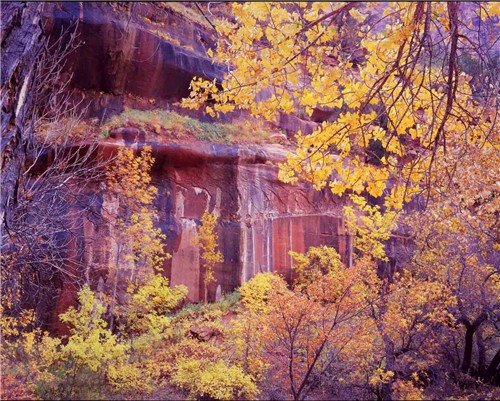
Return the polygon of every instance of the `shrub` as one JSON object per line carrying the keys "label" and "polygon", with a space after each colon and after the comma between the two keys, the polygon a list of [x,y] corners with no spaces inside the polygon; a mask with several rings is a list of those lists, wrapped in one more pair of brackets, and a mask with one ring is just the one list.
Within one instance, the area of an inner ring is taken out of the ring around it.
{"label": "shrub", "polygon": [[158,109],[149,111],[132,109],[127,109],[122,113],[113,117],[101,128],[101,133],[109,132],[112,128],[120,128],[125,126],[129,126],[148,131],[154,132],[159,135],[168,136],[179,139],[187,137],[194,137],[200,140],[221,143],[247,142],[258,143],[264,142],[269,138],[271,133],[263,126],[256,126],[256,123],[249,123],[248,121],[243,123],[238,122],[233,124],[225,123],[216,123],[202,122],[196,119],[181,115],[172,111]]}
{"label": "shrub", "polygon": [[314,282],[322,276],[335,271],[339,269],[342,263],[338,252],[333,248],[325,246],[321,246],[317,247],[310,247],[307,252],[304,254],[291,251],[289,253],[294,262],[293,268],[297,275],[294,281],[295,286],[300,289],[307,287],[310,284]]}
{"label": "shrub", "polygon": [[165,315],[176,307],[185,297],[189,291],[185,285],[180,285],[170,288],[168,279],[158,274],[156,274],[145,283],[135,288],[130,286],[131,297],[128,303],[122,308],[122,312],[125,318],[128,331],[135,333],[143,333],[148,332],[154,334],[162,334],[169,325],[171,320]]}
{"label": "shrub", "polygon": [[216,399],[221,400],[248,399],[254,399],[257,394],[257,387],[252,377],[244,372],[240,367],[226,364],[224,361],[210,362],[206,362],[196,359],[187,358],[177,361],[176,368],[173,378],[173,383],[184,389],[189,391],[190,396]]}
{"label": "shrub", "polygon": [[244,306],[249,310],[253,312],[268,312],[268,299],[269,295],[272,290],[278,290],[281,288],[286,288],[286,282],[279,276],[272,273],[259,273],[240,287],[239,291],[241,295],[241,300]]}

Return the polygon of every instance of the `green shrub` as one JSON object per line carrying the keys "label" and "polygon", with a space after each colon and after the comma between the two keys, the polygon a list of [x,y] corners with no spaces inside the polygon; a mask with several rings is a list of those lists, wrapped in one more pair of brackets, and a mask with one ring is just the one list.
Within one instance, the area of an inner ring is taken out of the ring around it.
{"label": "green shrub", "polygon": [[238,291],[234,291],[223,296],[218,302],[210,303],[193,303],[185,305],[182,309],[175,314],[175,318],[178,320],[181,320],[186,317],[194,317],[202,315],[208,315],[214,312],[220,312],[224,314],[231,312],[236,311],[236,307],[240,299],[240,294]]}

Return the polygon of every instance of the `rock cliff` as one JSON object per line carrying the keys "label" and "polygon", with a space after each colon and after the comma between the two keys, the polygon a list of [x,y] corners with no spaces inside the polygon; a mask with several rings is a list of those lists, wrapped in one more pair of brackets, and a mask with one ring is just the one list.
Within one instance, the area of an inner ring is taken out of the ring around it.
{"label": "rock cliff", "polygon": [[[219,215],[218,230],[224,261],[214,270],[215,282],[208,287],[208,300],[215,300],[218,295],[229,292],[259,272],[277,271],[290,280],[292,263],[288,250],[305,251],[311,246],[325,244],[335,247],[347,263],[351,257],[351,246],[341,218],[341,205],[328,190],[317,192],[306,182],[292,186],[281,183],[277,177],[277,163],[284,160],[288,145],[269,143],[264,145],[250,144],[218,144],[196,140],[185,143],[155,139],[154,135],[131,136],[115,134],[100,144],[103,152],[115,152],[121,147],[139,148],[145,144],[152,145],[155,160],[152,176],[159,193],[155,202],[160,218],[159,225],[167,237],[166,249],[173,257],[165,263],[164,270],[172,284],[186,284],[189,289],[189,298],[193,301],[203,300],[203,293],[198,250],[193,241],[202,214],[206,211]],[[167,5],[134,3],[64,3],[47,7],[44,13],[45,28],[54,35],[78,21],[77,29],[81,44],[67,62],[73,73],[71,85],[89,106],[88,117],[96,117],[103,121],[129,107],[141,109],[156,108],[171,108],[173,103],[186,95],[191,77],[221,78],[222,70],[205,58],[205,50],[214,44],[212,36],[201,14],[194,18],[195,9],[187,7],[183,13]],[[84,241],[74,246],[84,247],[85,259],[90,264],[102,264],[114,256],[111,237],[112,227],[89,221],[84,222]],[[75,288],[62,283],[55,310],[58,314],[74,301]],[[290,116],[283,119],[286,130],[310,129],[312,123]],[[96,211],[106,202],[114,201],[105,196],[99,199]]]}
{"label": "rock cliff", "polygon": [[[159,211],[161,227],[168,239],[167,250],[174,256],[166,263],[165,271],[173,284],[185,284],[189,286],[191,300],[200,300],[203,284],[200,280],[199,253],[194,241],[197,226],[203,213],[208,211],[219,215],[218,233],[224,260],[215,270],[215,283],[209,287],[209,300],[214,300],[219,286],[222,293],[229,292],[259,272],[276,271],[291,279],[291,258],[288,254],[288,250],[305,251],[310,246],[326,244],[336,247],[347,262],[351,258],[346,235],[341,219],[341,205],[333,200],[328,191],[316,192],[309,184],[303,183],[293,186],[281,183],[277,178],[277,162],[284,160],[285,148],[281,145],[223,145],[207,143],[171,144],[147,142],[151,146],[156,160],[153,170],[153,183],[159,190],[155,205]],[[135,146],[141,143],[127,144],[122,138],[109,141],[106,146]]]}

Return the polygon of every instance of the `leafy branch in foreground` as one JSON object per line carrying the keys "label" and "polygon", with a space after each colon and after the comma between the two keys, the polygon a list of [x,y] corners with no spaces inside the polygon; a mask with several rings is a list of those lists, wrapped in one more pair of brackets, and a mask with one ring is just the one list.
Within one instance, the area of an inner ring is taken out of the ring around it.
{"label": "leafy branch in foreground", "polygon": [[[441,150],[446,151],[461,143],[492,147],[498,126],[498,80],[494,70],[495,51],[475,42],[477,37],[490,35],[499,40],[494,24],[499,12],[498,7],[490,3],[477,3],[469,6],[459,2],[437,3],[412,3],[363,4],[357,3],[248,3],[232,5],[234,19],[216,20],[218,38],[216,50],[207,52],[215,61],[227,65],[228,70],[221,83],[195,78],[191,84],[191,95],[182,102],[187,108],[203,108],[211,115],[242,109],[273,122],[282,113],[313,116],[316,111],[330,112],[331,118],[320,122],[311,134],[297,133],[297,148],[280,167],[280,180],[293,183],[301,178],[312,182],[317,190],[329,186],[335,195],[348,194],[352,200],[351,208],[363,216],[358,234],[360,249],[382,259],[386,256],[380,242],[388,237],[400,210],[415,195],[432,187],[432,170]],[[491,80],[479,90],[473,83],[473,78],[461,69],[462,57],[469,57],[491,67]],[[377,209],[367,213],[366,202]],[[360,206],[359,195],[367,199]],[[376,230],[378,234],[367,239]]]}

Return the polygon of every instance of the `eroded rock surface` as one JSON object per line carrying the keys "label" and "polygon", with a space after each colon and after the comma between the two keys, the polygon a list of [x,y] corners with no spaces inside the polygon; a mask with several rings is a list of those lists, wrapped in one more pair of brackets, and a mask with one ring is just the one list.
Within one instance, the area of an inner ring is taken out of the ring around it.
{"label": "eroded rock surface", "polygon": [[[115,152],[122,147],[139,148],[146,143],[152,146],[156,161],[153,170],[153,184],[159,189],[155,203],[160,217],[159,225],[167,237],[166,249],[173,257],[165,263],[164,272],[173,285],[184,284],[189,287],[189,300],[214,300],[231,291],[259,272],[277,271],[290,281],[292,277],[292,261],[288,250],[305,251],[311,246],[325,244],[335,247],[347,263],[350,259],[350,242],[341,219],[341,205],[328,190],[317,192],[309,184],[287,185],[279,181],[277,164],[285,158],[287,139],[285,135],[274,138],[275,145],[222,145],[205,142],[173,143],[151,140],[146,133],[134,128],[125,127],[111,132],[111,138],[103,142],[102,150]],[[70,87],[76,90],[82,104],[87,104],[89,116],[103,121],[127,107],[144,109],[173,107],[173,103],[189,93],[189,83],[194,76],[221,79],[223,68],[212,63],[205,55],[206,48],[213,47],[213,34],[207,26],[153,3],[53,3],[44,10],[46,29],[56,37],[61,30],[78,20],[77,32],[82,45],[68,58],[68,65],[73,71]],[[217,228],[224,260],[214,271],[215,281],[208,286],[208,293],[205,298],[199,251],[193,240],[202,215],[206,211],[217,214],[219,219]],[[88,220],[84,224],[84,241],[74,246],[84,247],[84,257],[96,283],[105,280],[106,271],[101,268],[114,256],[115,248],[112,242],[112,227],[101,222]],[[300,130],[311,132],[317,123],[283,115],[276,124],[290,134]],[[62,283],[55,311],[60,313],[75,300],[75,288]],[[108,196],[102,196],[93,206],[94,214],[98,215],[110,200]]]}
{"label": "eroded rock surface", "polygon": [[190,81],[194,75],[210,79],[222,77],[222,73],[208,58],[201,56],[211,40],[209,35],[200,27],[195,24],[180,21],[178,15],[154,5],[127,3],[121,3],[81,2],[56,5],[46,9],[47,24],[55,36],[65,29],[70,30],[75,27],[80,45],[71,56],[69,60],[73,71],[73,85],[84,90],[93,90],[120,95],[129,93],[146,98],[178,98],[186,95]]}
{"label": "eroded rock surface", "polygon": [[194,301],[203,299],[203,282],[198,249],[195,243],[196,229],[204,212],[208,211],[219,216],[218,231],[224,262],[217,266],[214,273],[216,280],[208,289],[208,300],[215,300],[218,285],[222,293],[230,292],[259,272],[277,271],[290,281],[292,277],[292,258],[287,254],[289,250],[302,252],[315,245],[331,245],[339,251],[346,262],[350,260],[349,242],[341,217],[341,206],[328,191],[315,191],[310,184],[286,185],[277,179],[277,163],[284,160],[286,149],[280,144],[258,145],[222,145],[203,142],[185,144],[152,142],[148,141],[130,143],[121,138],[108,141],[105,146],[115,150],[122,146],[139,147],[146,143],[152,146],[155,163],[153,167],[153,184],[159,189],[155,205],[159,213],[161,227],[168,239],[167,249],[173,258],[165,263],[165,273],[171,280],[172,284],[186,284],[189,289],[189,298]]}
{"label": "eroded rock surface", "polygon": [[[285,159],[286,148],[280,144],[258,145],[222,145],[205,142],[187,143],[164,143],[135,136],[135,141],[121,137],[110,139],[102,144],[101,151],[107,154],[116,153],[120,148],[129,147],[137,150],[147,143],[152,147],[155,160],[152,173],[152,182],[159,190],[154,204],[158,212],[160,227],[167,238],[166,249],[173,257],[164,263],[164,273],[170,280],[172,285],[183,284],[189,288],[188,299],[192,301],[214,301],[224,294],[232,291],[257,273],[275,271],[290,281],[293,276],[293,263],[288,251],[305,252],[310,246],[329,245],[337,249],[346,263],[350,263],[351,257],[350,239],[345,230],[341,215],[342,204],[328,191],[315,191],[310,184],[287,185],[277,180],[278,163]],[[105,210],[117,210],[117,200],[97,188],[92,200],[92,212],[83,224],[83,241],[75,241],[72,253],[85,257],[86,275],[95,284],[107,280],[107,268],[116,258],[116,245],[113,240],[113,226],[111,220],[97,217]],[[219,248],[225,260],[214,267],[215,281],[208,285],[206,297],[199,251],[194,239],[204,211],[218,214]],[[75,302],[77,287],[61,282],[60,292],[54,310],[53,329],[65,331],[56,316]],[[118,290],[125,293],[126,286]]]}

